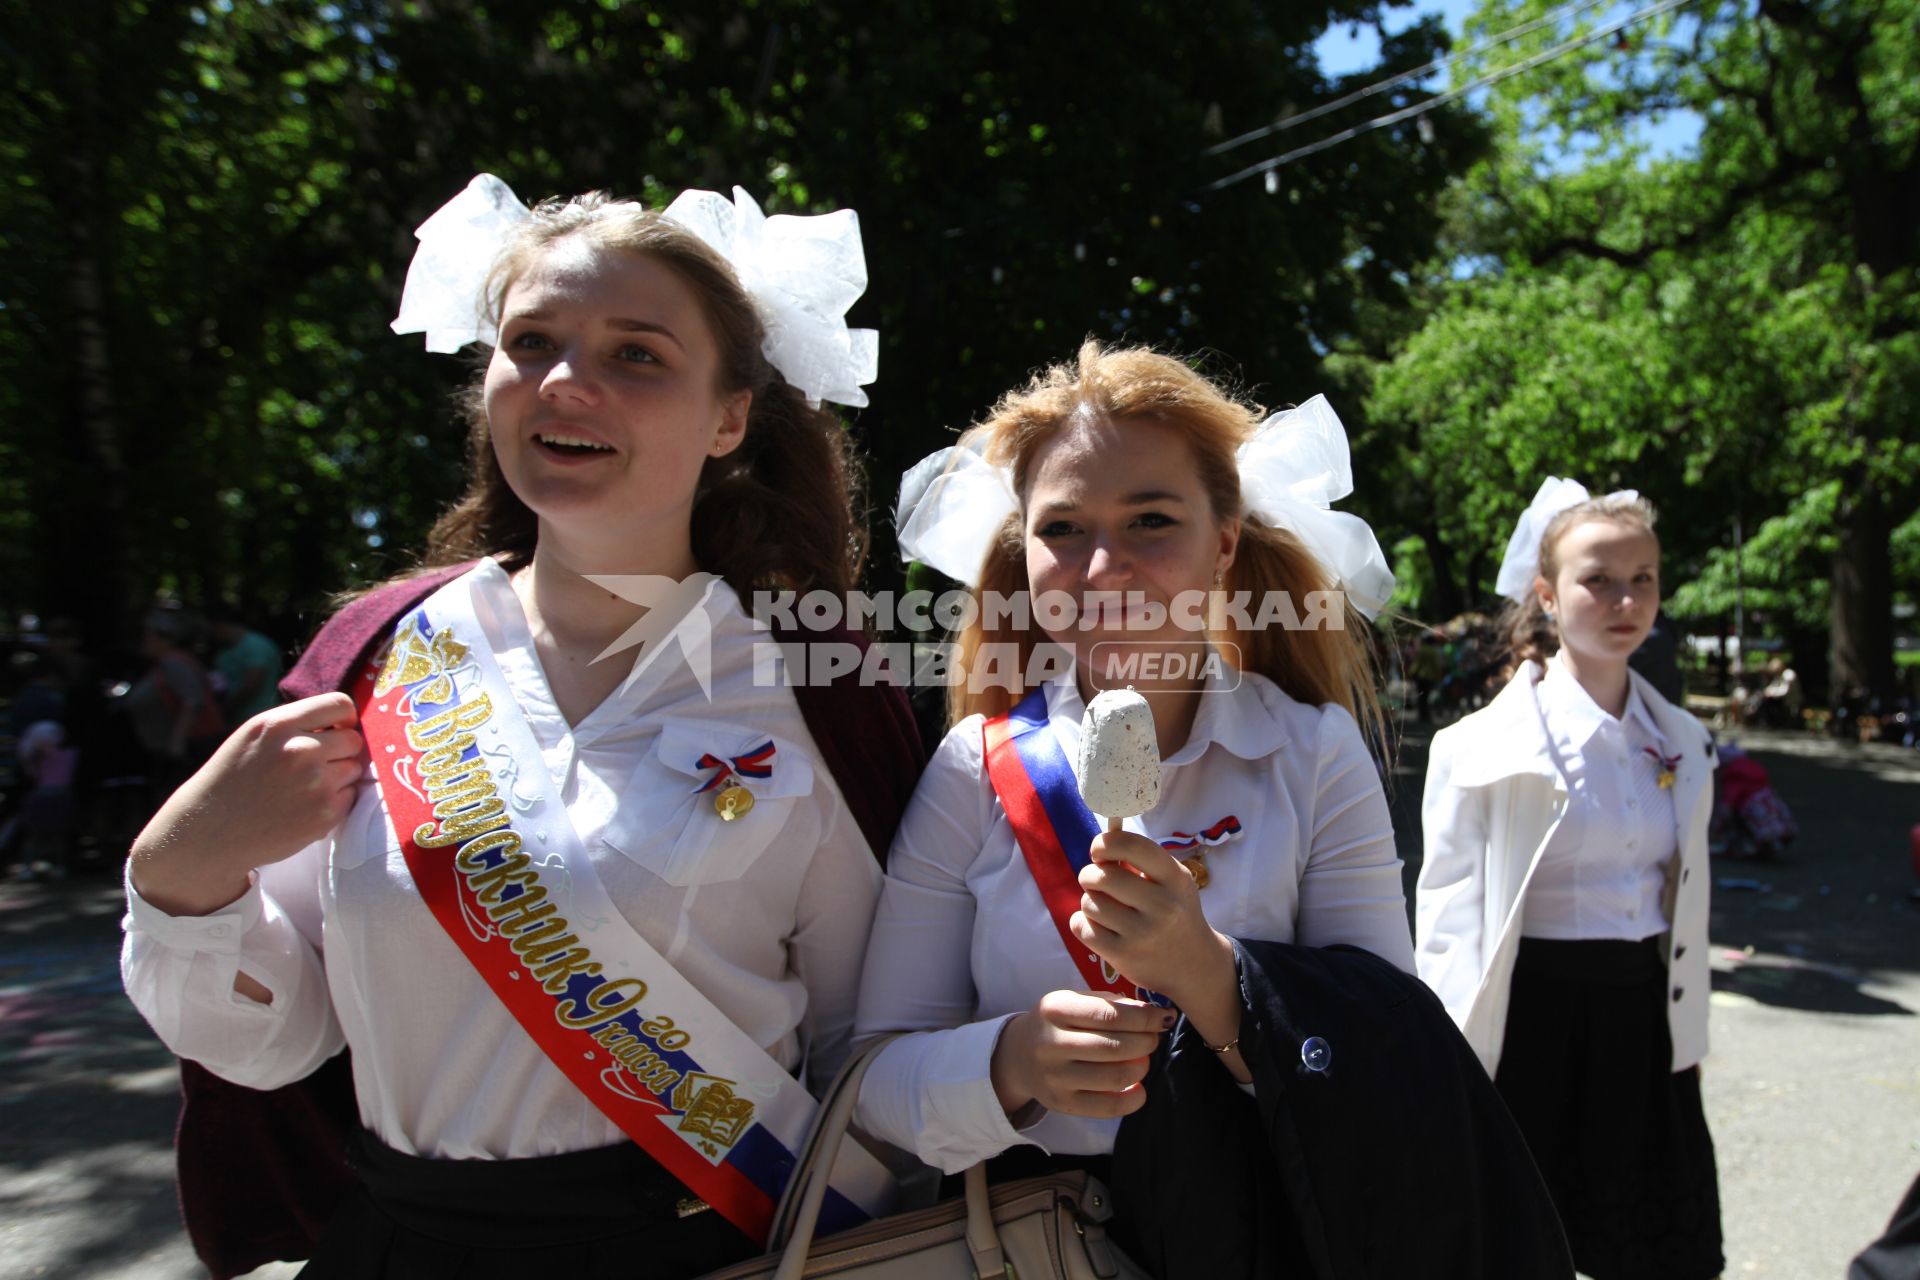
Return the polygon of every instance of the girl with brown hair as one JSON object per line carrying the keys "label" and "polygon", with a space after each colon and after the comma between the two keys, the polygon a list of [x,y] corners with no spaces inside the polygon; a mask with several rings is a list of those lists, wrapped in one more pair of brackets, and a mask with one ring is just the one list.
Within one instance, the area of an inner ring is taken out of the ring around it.
{"label": "girl with brown hair", "polygon": [[[132,850],[124,969],[130,994],[169,1047],[233,1082],[266,1090],[302,1078],[349,1045],[363,1129],[349,1152],[357,1179],[305,1276],[625,1275],[643,1254],[653,1276],[692,1275],[755,1252],[813,1108],[794,1071],[821,1082],[845,1054],[866,927],[882,878],[868,837],[763,645],[739,598],[755,588],[846,589],[862,557],[844,429],[817,401],[865,404],[875,337],[843,323],[866,278],[854,214],[766,219],[747,196],[688,192],[663,213],[597,193],[527,208],[485,174],[425,225],[396,327],[445,352],[479,340],[492,352],[468,399],[473,429],[469,491],[432,532],[418,604],[407,603],[381,659],[350,686],[255,716],[158,813]],[[853,1161],[835,1181],[851,1204],[874,1206],[880,1171]]]}

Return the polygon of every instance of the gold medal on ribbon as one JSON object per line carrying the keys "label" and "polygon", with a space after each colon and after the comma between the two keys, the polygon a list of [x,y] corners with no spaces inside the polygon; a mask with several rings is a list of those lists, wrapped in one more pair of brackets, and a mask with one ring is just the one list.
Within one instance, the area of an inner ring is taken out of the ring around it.
{"label": "gold medal on ribbon", "polygon": [[1210,884],[1210,874],[1206,861],[1206,855],[1204,850],[1188,858],[1180,859],[1181,865],[1189,871],[1198,889],[1204,889]]}
{"label": "gold medal on ribbon", "polygon": [[1657,784],[1661,790],[1670,789],[1675,785],[1676,773],[1670,769],[1661,771],[1657,778]]}
{"label": "gold medal on ribbon", "polygon": [[721,820],[730,822],[744,815],[751,810],[755,803],[753,795],[745,788],[736,784],[727,786],[715,794],[714,807]]}

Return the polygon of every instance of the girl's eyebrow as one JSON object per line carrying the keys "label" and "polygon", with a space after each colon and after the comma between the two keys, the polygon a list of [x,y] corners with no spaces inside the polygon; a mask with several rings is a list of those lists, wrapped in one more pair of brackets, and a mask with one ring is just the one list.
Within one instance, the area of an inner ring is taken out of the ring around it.
{"label": "girl's eyebrow", "polygon": [[[605,320],[605,327],[622,332],[640,332],[656,334],[665,338],[684,351],[684,344],[670,328],[656,322],[632,318],[616,317]],[[554,318],[552,313],[543,309],[535,309],[511,312],[505,319],[541,323],[550,322]]]}
{"label": "girl's eyebrow", "polygon": [[[1120,499],[1120,504],[1127,506],[1147,505],[1157,503],[1174,503],[1186,505],[1188,501],[1179,494],[1162,490],[1146,490],[1127,495]],[[1080,504],[1073,499],[1057,499],[1041,505],[1036,512],[1037,516],[1045,517],[1077,510]]]}

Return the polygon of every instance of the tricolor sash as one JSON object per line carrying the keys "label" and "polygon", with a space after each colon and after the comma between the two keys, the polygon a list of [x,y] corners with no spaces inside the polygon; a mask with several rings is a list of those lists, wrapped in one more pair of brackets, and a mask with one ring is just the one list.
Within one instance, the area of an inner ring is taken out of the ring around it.
{"label": "tricolor sash", "polygon": [[1074,935],[1069,924],[1084,895],[1077,876],[1091,862],[1090,844],[1102,825],[1084,803],[1074,774],[1059,743],[1050,729],[1044,685],[1030,690],[1010,712],[987,720],[983,728],[987,773],[1053,923],[1089,990],[1166,1003],[1164,998],[1128,982]]}
{"label": "tricolor sash", "polygon": [[[607,894],[553,786],[534,736],[480,633],[466,580],[455,580],[401,620],[383,664],[370,665],[354,688],[377,785],[415,885],[440,925],[545,1055],[616,1125],[700,1198],[756,1240],[765,1241],[778,1200],[808,1134],[817,1104],[806,1089],[672,967],[627,921]],[[827,1200],[837,1230],[883,1210],[892,1179],[857,1143],[844,1145]],[[530,766],[494,774],[498,757]]]}

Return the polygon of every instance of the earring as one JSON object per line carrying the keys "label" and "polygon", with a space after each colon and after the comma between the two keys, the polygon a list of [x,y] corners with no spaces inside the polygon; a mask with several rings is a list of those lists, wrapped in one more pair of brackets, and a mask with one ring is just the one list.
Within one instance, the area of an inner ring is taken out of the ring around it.
{"label": "earring", "polygon": [[1216,570],[1213,579],[1213,585],[1216,587],[1223,585],[1224,572],[1221,570]]}

